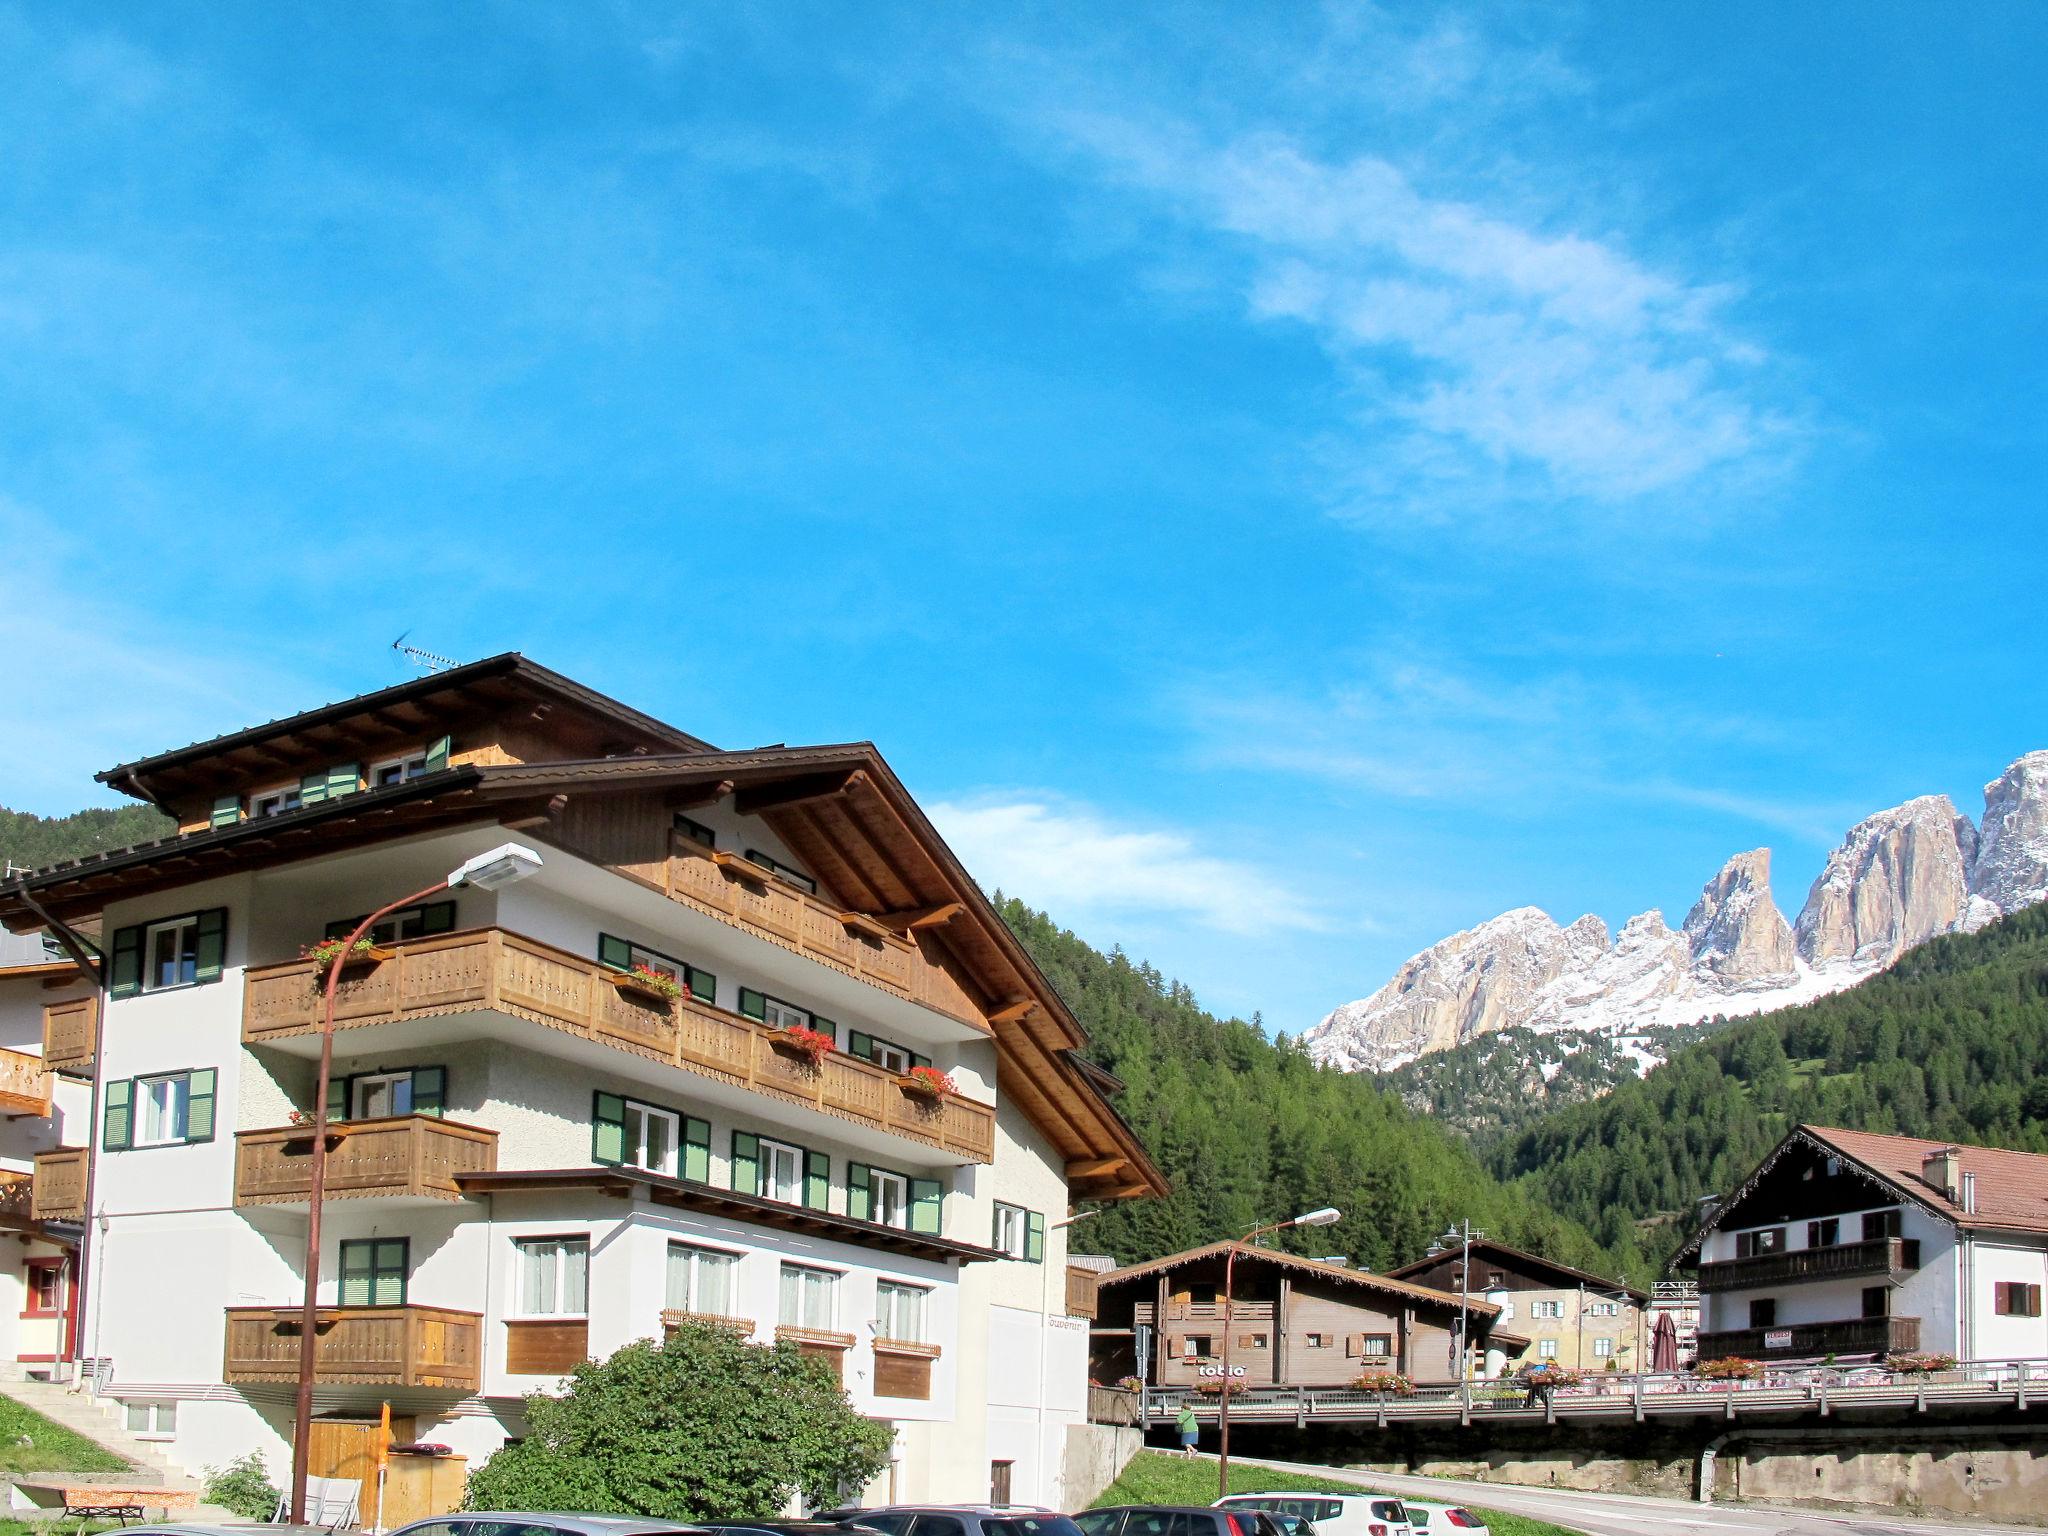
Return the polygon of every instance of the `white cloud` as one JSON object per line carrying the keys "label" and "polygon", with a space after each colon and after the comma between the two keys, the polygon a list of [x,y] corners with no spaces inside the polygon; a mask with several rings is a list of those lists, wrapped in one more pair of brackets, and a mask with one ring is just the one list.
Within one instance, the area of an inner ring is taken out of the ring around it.
{"label": "white cloud", "polygon": [[935,803],[929,809],[934,822],[979,881],[1056,913],[1062,922],[1081,924],[1108,917],[1186,920],[1237,937],[1321,928],[1321,919],[1306,901],[1252,864],[1201,852],[1193,836],[1177,829],[1120,827],[1095,810],[1038,797],[992,796]]}

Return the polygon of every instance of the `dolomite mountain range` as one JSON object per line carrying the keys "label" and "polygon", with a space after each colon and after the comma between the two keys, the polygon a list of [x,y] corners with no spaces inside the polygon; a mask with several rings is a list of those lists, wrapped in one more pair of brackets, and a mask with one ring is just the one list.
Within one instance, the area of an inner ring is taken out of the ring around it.
{"label": "dolomite mountain range", "polygon": [[[1519,908],[1443,940],[1414,956],[1374,995],[1336,1008],[1302,1037],[1313,1058],[1346,1070],[1385,1071],[1505,1028],[1626,1037],[1648,1029],[1766,1011],[1849,987],[1888,966],[1904,951],[1939,934],[1977,929],[2009,912],[2048,899],[2048,750],[2024,754],[1986,787],[1983,820],[1975,824],[1944,795],[1922,796],[1864,819],[1834,851],[1789,924],[1772,897],[1768,848],[1736,854],[1709,882],[1677,931],[1654,909],[1629,919],[1617,935],[1592,914],[1563,926],[1535,907]],[[1633,1047],[1645,1069],[1657,1059],[1654,1048]]]}

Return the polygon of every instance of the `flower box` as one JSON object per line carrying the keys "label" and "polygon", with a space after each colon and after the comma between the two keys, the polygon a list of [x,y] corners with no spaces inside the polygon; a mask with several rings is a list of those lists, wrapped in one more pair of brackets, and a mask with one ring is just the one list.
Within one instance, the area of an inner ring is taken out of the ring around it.
{"label": "flower box", "polygon": [[1399,1372],[1385,1371],[1368,1371],[1361,1374],[1353,1383],[1353,1390],[1387,1396],[1407,1397],[1413,1395],[1415,1389],[1409,1378]]}
{"label": "flower box", "polygon": [[933,1067],[919,1065],[897,1079],[899,1086],[909,1095],[933,1101],[956,1095],[957,1087],[949,1075]]}
{"label": "flower box", "polygon": [[301,947],[302,958],[314,961],[323,970],[332,966],[337,956],[341,957],[343,971],[379,963],[392,957],[393,951],[374,944],[366,938],[358,940],[344,955],[344,940],[332,939]]}
{"label": "flower box", "polygon": [[673,977],[640,967],[629,970],[608,970],[603,973],[608,981],[620,992],[663,1003],[672,1003],[682,995],[682,984]]}
{"label": "flower box", "polygon": [[837,1048],[832,1037],[806,1026],[796,1025],[778,1031],[770,1037],[771,1045],[785,1053],[802,1057],[814,1069],[821,1067],[823,1060]]}

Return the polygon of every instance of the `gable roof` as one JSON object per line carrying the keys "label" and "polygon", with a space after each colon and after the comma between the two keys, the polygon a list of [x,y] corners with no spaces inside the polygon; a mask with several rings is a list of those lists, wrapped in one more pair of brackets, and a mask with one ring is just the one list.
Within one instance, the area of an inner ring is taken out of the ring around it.
{"label": "gable roof", "polygon": [[[1234,1241],[1222,1241],[1113,1270],[1100,1276],[1098,1285],[1111,1286],[1201,1260],[1223,1256],[1234,1250],[1241,1260],[1249,1260],[1396,1295],[1405,1299],[1425,1301],[1457,1311],[1462,1304],[1459,1296],[1386,1275]],[[1468,1307],[1474,1316],[1496,1317],[1501,1309],[1474,1297]]]}
{"label": "gable roof", "polygon": [[[1648,1301],[1647,1293],[1625,1284],[1491,1239],[1475,1239],[1470,1246],[1474,1254],[1494,1254],[1503,1261],[1503,1266],[1546,1275],[1563,1283],[1561,1288],[1574,1288],[1583,1284],[1626,1294],[1640,1305]],[[1459,1250],[1447,1248],[1386,1270],[1386,1274],[1393,1277],[1405,1277],[1459,1258]]]}

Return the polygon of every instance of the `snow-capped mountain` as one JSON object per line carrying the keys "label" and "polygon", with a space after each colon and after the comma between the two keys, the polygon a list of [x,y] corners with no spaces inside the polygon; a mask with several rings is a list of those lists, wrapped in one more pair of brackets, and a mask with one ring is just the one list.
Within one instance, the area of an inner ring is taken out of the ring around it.
{"label": "snow-capped mountain", "polygon": [[1736,854],[1707,885],[1677,932],[1654,909],[1630,919],[1613,939],[1602,920],[1589,914],[1564,927],[1536,907],[1518,908],[1415,954],[1378,993],[1334,1010],[1303,1037],[1314,1058],[1349,1070],[1384,1071],[1507,1027],[1620,1035],[1785,1007],[1852,985],[1886,966],[1907,949],[1941,933],[1973,930],[2012,910],[2048,899],[2048,750],[2018,759],[1986,787],[1982,825],[1959,813],[1947,796],[1924,796],[1869,817],[1852,829],[1816,879],[1795,922],[1788,924],[1771,897],[1768,848]]}

